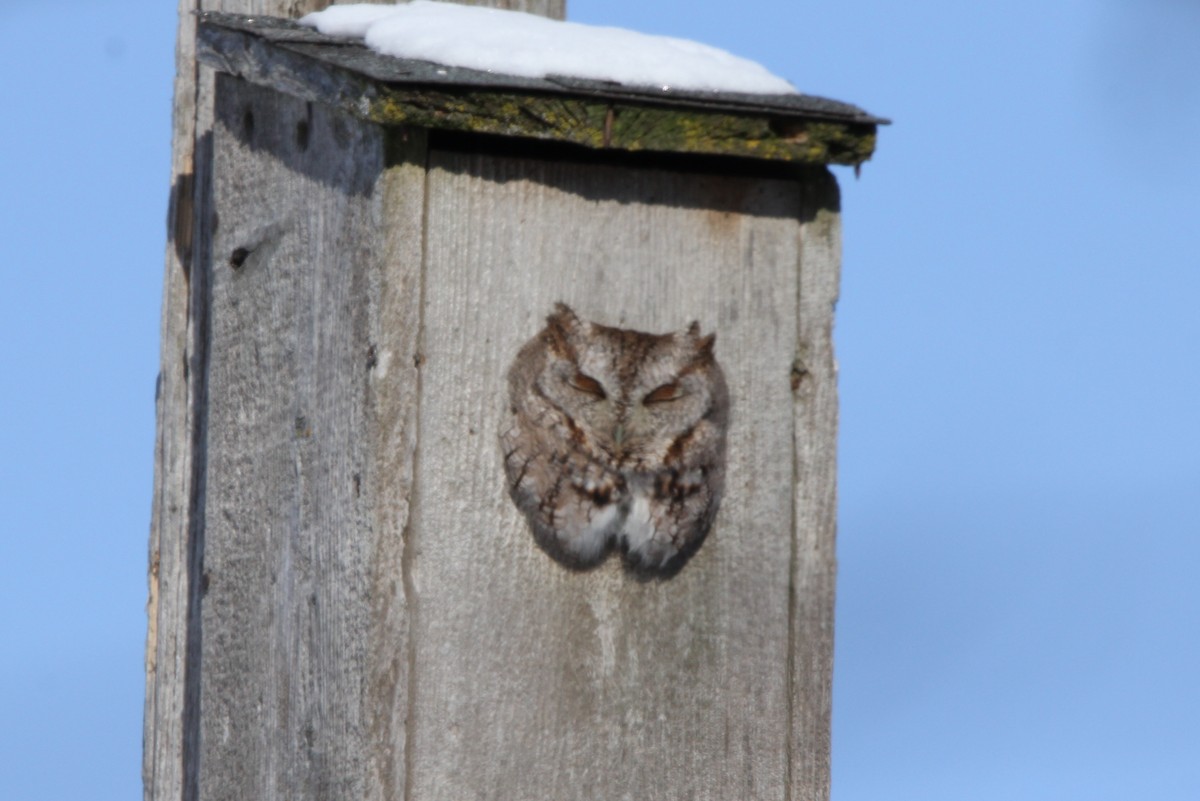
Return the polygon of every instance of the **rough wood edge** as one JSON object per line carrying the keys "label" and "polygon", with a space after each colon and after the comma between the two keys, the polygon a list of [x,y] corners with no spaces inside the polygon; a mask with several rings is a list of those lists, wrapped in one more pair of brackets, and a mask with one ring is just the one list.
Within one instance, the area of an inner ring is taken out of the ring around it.
{"label": "rough wood edge", "polygon": [[837,367],[833,349],[834,306],[840,289],[841,234],[839,189],[833,176],[826,171],[799,185],[803,194],[797,356],[792,376],[795,399],[795,520],[791,608],[790,702],[792,711],[789,738],[789,797],[795,801],[827,801],[830,795],[833,639],[836,562],[836,455],[838,418]]}
{"label": "rough wood edge", "polygon": [[[396,129],[385,131],[386,165],[379,181],[380,207],[390,212],[380,237],[380,263],[371,273],[373,303],[369,311],[371,377],[367,385],[367,406],[378,446],[372,458],[376,470],[367,478],[376,501],[374,526],[380,533],[375,570],[375,629],[372,633],[373,665],[378,672],[368,680],[378,700],[369,726],[378,742],[402,742],[400,753],[374,752],[370,759],[381,798],[411,798],[412,726],[414,645],[411,634],[418,613],[412,577],[412,538],[410,520],[414,500],[421,372],[419,368],[422,326],[428,138],[422,129]],[[393,654],[399,629],[403,630],[401,654]],[[393,657],[397,670],[386,669]]]}
{"label": "rough wood edge", "polygon": [[329,103],[359,117],[385,125],[405,124],[434,129],[564,142],[597,150],[640,151],[738,157],[797,163],[859,165],[875,152],[876,125],[758,114],[733,114],[591,98],[463,88],[459,90],[387,85],[349,71],[336,68],[303,54],[304,45],[271,44],[258,36],[200,22],[198,56],[214,68],[310,101]]}
{"label": "rough wood edge", "polygon": [[196,129],[196,81],[194,0],[179,0],[179,19],[174,90],[171,182],[167,221],[167,234],[160,331],[160,368],[157,380],[155,462],[149,539],[145,698],[143,746],[143,798],[181,798],[183,782],[183,758],[182,725],[187,626],[187,534],[190,516],[189,496],[191,487],[191,378],[188,365],[191,337],[188,300],[194,224],[194,152]]}

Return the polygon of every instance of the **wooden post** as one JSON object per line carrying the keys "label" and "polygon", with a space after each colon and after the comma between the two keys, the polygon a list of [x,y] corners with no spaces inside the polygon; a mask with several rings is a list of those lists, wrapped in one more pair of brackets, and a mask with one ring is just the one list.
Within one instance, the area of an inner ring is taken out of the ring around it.
{"label": "wooden post", "polygon": [[[453,115],[437,110],[440,88],[399,90],[323,60],[317,34],[303,53],[277,44],[261,21],[211,22],[203,48],[218,72],[195,66],[197,22],[185,0],[181,12],[174,179],[164,307],[150,585],[144,777],[147,799],[827,798],[835,509],[836,382],[831,337],[840,248],[836,183],[822,164],[869,157],[878,120],[830,102],[751,115],[718,105],[682,112],[610,95],[491,94],[456,90]],[[710,540],[678,576],[662,581],[632,581],[615,560],[588,574],[569,573],[539,552],[506,492],[496,436],[508,362],[558,299],[592,320],[653,331],[678,329],[694,318],[716,332],[733,399],[726,498]],[[295,17],[321,4],[242,3],[245,14]],[[491,4],[562,15],[562,2]],[[774,168],[720,158],[752,151],[776,160]],[[660,149],[688,155],[637,156],[650,130]],[[520,114],[519,108],[559,102],[559,116]],[[603,148],[578,150],[603,128]],[[696,136],[720,120],[721,137]]]}

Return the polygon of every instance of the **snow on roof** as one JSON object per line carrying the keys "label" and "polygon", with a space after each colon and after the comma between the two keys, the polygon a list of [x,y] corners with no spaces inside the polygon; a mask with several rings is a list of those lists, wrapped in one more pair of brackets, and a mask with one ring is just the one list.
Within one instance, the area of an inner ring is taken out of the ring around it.
{"label": "snow on roof", "polygon": [[390,6],[374,4],[337,5],[305,16],[298,21],[327,35],[363,38],[367,47],[386,55],[516,76],[539,78],[555,75],[615,82],[630,86],[648,86],[672,89],[770,94],[796,94],[791,84],[756,63],[702,43],[620,29],[553,20],[527,13],[420,0]]}

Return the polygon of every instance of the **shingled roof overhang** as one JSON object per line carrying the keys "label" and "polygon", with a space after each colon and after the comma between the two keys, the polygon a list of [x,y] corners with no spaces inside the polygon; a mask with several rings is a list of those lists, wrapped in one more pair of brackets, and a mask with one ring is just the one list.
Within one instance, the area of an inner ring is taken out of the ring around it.
{"label": "shingled roof overhang", "polygon": [[197,54],[204,63],[222,71],[303,99],[324,103],[380,124],[417,126],[434,130],[545,140],[596,149],[724,156],[796,163],[859,165],[874,152],[877,125],[889,123],[850,104],[808,95],[760,95],[627,86],[603,81],[565,77],[530,78],[492,73],[382,55],[367,48],[361,40],[327,36],[287,19],[200,12]]}

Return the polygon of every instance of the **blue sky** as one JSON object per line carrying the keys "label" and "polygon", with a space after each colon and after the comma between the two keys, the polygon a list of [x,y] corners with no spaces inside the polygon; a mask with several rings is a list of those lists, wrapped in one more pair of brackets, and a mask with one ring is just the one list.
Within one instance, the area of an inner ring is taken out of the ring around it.
{"label": "blue sky", "polygon": [[[1194,799],[1200,797],[1200,511],[1200,311],[1200,4],[1192,0],[1012,0],[1000,3],[852,0],[837,3],[569,0],[570,18],[698,39],[760,61],[804,90],[848,101],[895,120],[859,179],[842,169],[845,254],[837,339],[842,381],[838,610],[833,753],[834,801],[930,799]],[[18,799],[126,799],[139,794],[145,580],[175,24],[173,4],[156,0],[1,0],[0,85],[0,515],[0,797]]]}

